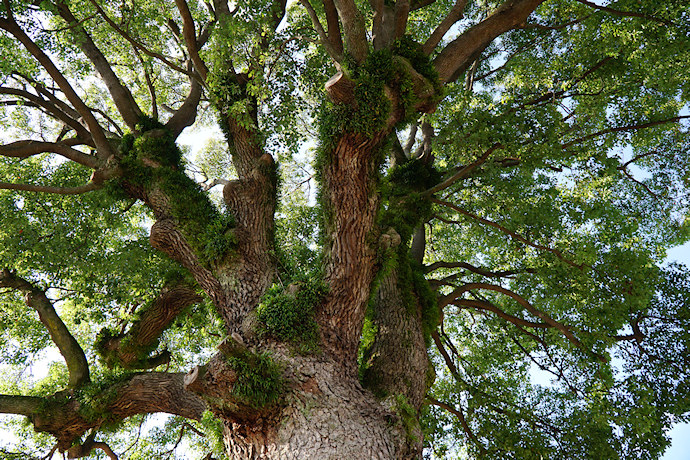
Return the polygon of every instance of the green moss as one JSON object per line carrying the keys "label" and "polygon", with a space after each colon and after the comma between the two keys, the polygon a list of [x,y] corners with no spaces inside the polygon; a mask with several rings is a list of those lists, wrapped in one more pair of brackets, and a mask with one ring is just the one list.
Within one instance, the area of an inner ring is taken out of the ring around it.
{"label": "green moss", "polygon": [[237,379],[232,388],[232,393],[240,403],[257,408],[264,408],[278,402],[283,393],[284,385],[281,367],[272,359],[268,353],[253,353],[247,350],[237,351],[227,358],[227,362],[237,374]]}
{"label": "green moss", "polygon": [[326,286],[319,277],[311,277],[290,285],[287,290],[280,286],[274,286],[267,291],[256,311],[257,319],[260,324],[259,332],[290,343],[298,347],[300,352],[316,352],[318,340],[318,326],[314,318],[315,309],[323,300],[327,292]]}
{"label": "green moss", "polygon": [[207,435],[206,439],[209,443],[209,447],[216,456],[225,456],[224,433],[224,426],[222,421],[214,413],[209,410],[203,412],[201,420],[199,422],[203,428],[204,433]]}
{"label": "green moss", "polygon": [[182,154],[173,137],[160,122],[144,116],[137,125],[135,133],[127,133],[121,140],[119,149],[120,163],[124,171],[123,178],[108,184],[108,189],[115,194],[122,194],[124,182],[130,187],[139,187],[147,193],[159,188],[170,198],[170,212],[187,241],[192,247],[202,264],[210,268],[214,262],[233,252],[237,242],[233,229],[235,225],[234,218],[228,214],[219,212],[199,185],[184,173]]}
{"label": "green moss", "polygon": [[85,384],[75,392],[75,396],[79,403],[79,413],[83,418],[89,422],[93,422],[97,420],[106,421],[112,421],[112,415],[108,410],[109,406],[116,400],[120,390],[125,382],[129,381],[136,373],[119,370],[113,370],[99,375],[97,379]]}
{"label": "green moss", "polygon": [[420,431],[420,428],[417,411],[410,405],[406,397],[402,394],[398,394],[393,396],[394,409],[399,417],[403,428],[405,431],[407,440],[409,444],[413,444],[419,441],[417,435]]}

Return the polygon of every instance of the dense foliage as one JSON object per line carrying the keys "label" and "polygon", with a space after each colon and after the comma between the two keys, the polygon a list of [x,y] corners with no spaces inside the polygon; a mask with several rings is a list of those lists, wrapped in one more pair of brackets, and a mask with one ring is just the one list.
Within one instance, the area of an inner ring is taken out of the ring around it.
{"label": "dense foliage", "polygon": [[[0,6],[0,168],[0,411],[31,417],[5,417],[0,458],[41,458],[56,448],[54,436],[32,430],[39,414],[78,399],[80,416],[94,425],[76,441],[102,440],[122,458],[175,458],[186,454],[223,456],[218,410],[196,417],[133,415],[118,417],[109,413],[122,389],[152,369],[173,374],[208,362],[222,338],[234,331],[215,283],[234,293],[244,288],[231,274],[244,268],[242,207],[227,196],[236,189],[266,205],[271,219],[268,257],[276,271],[247,311],[253,349],[225,360],[237,376],[234,393],[240,404],[261,409],[290,404],[287,366],[255,344],[285,342],[291,355],[323,355],[321,306],[333,296],[328,274],[338,214],[331,199],[336,182],[327,174],[343,137],[375,143],[368,178],[377,212],[366,238],[373,250],[370,300],[358,329],[357,365],[362,383],[382,398],[392,396],[370,384],[381,326],[377,301],[380,284],[393,275],[404,311],[417,316],[432,369],[420,378],[429,386],[419,411],[403,394],[392,395],[410,445],[422,440],[426,458],[569,459],[658,459],[669,445],[668,431],[690,415],[690,269],[666,262],[667,250],[690,241],[690,7],[685,0],[544,1],[524,20],[491,37],[465,65],[445,72],[446,46],[500,9],[528,1],[460,0],[413,1],[404,33],[382,48],[370,44],[364,60],[347,39],[344,52],[314,27],[313,16],[326,25],[330,0],[282,4],[266,0],[227,2],[61,0],[37,2],[6,0]],[[83,351],[91,373],[79,380],[70,347],[59,345],[40,305],[51,305]],[[346,76],[354,103],[344,102],[323,89],[337,71]],[[171,223],[190,249],[175,256],[175,242],[155,240],[160,223]],[[127,92],[122,94],[85,49],[96,46]],[[376,29],[376,2],[355,1],[367,30]],[[41,398],[41,408],[13,409],[12,395]],[[169,304],[169,291],[184,299],[164,321],[157,306]],[[459,8],[461,13],[434,44],[428,38]],[[249,167],[240,148],[263,148]],[[266,179],[266,196],[245,185]],[[187,39],[189,20],[196,24],[194,47]],[[125,93],[140,111],[129,115],[126,109]],[[90,454],[105,459],[104,449]],[[339,7],[344,34],[348,27]]]}

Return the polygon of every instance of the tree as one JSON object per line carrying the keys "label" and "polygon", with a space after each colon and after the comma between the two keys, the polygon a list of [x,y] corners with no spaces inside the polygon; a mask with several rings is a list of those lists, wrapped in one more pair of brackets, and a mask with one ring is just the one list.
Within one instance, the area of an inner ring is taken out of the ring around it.
{"label": "tree", "polygon": [[[172,455],[182,440],[208,458],[466,458],[658,458],[667,446],[670,426],[688,419],[689,272],[684,266],[664,264],[666,249],[688,241],[688,117],[690,45],[690,6],[684,1],[619,0],[603,5],[585,0],[312,0],[194,1],[3,0],[0,10],[0,107],[4,131],[0,153],[0,287],[4,378],[0,412],[25,416],[29,424],[9,421],[22,444],[2,454],[37,458],[67,451],[68,457],[152,458]],[[176,143],[186,127],[219,125],[224,134],[193,154]],[[62,355],[40,379],[29,378],[50,348]],[[164,425],[141,434],[147,413],[173,414]]]}

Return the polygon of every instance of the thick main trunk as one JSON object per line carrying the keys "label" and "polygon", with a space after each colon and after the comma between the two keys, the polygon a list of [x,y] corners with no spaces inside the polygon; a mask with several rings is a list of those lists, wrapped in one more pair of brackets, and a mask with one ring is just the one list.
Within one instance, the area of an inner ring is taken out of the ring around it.
{"label": "thick main trunk", "polygon": [[326,220],[324,253],[326,257],[325,278],[329,288],[329,294],[318,318],[328,351],[342,362],[354,365],[363,321],[375,272],[376,254],[374,228],[380,201],[376,188],[376,169],[378,165],[374,158],[384,133],[378,136],[368,137],[358,134],[345,134],[339,141],[330,156],[328,163],[324,166],[322,186]]}
{"label": "thick main trunk", "polygon": [[357,379],[352,377],[349,371],[325,356],[295,356],[288,350],[282,350],[281,359],[291,370],[286,372],[290,387],[282,406],[271,414],[251,421],[226,420],[224,435],[227,452],[231,459],[325,459],[395,459],[412,458],[407,446],[409,437],[404,428],[404,424],[394,407],[387,407],[386,402],[380,402],[368,391],[362,388]]}

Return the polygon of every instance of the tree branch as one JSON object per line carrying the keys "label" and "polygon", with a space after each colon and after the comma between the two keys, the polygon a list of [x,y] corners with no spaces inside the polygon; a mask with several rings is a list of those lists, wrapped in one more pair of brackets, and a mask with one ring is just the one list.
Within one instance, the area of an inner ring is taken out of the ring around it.
{"label": "tree branch", "polygon": [[104,159],[111,157],[114,153],[106,137],[103,129],[97,121],[91,111],[80,98],[67,80],[62,74],[52,61],[43,51],[18,25],[12,18],[8,9],[8,14],[10,14],[10,19],[0,18],[0,27],[8,32],[20,41],[27,50],[43,67],[57,84],[78,113],[82,116],[88,127],[91,136],[98,150],[98,154],[99,158]]}
{"label": "tree branch", "polygon": [[515,270],[493,271],[480,267],[475,266],[465,262],[451,262],[439,261],[424,267],[425,272],[429,273],[439,269],[444,269],[461,268],[483,276],[495,278],[501,278],[510,276],[521,273],[532,273],[535,271],[531,269]]}
{"label": "tree branch", "polygon": [[44,291],[37,288],[28,281],[18,276],[7,269],[3,269],[0,273],[0,287],[8,287],[23,292],[25,296],[25,301],[27,305],[37,311],[39,319],[48,331],[51,338],[64,358],[69,372],[69,387],[75,388],[89,381],[89,366],[82,348],[69,331],[58,315],[52,303],[46,296]]}
{"label": "tree branch", "polygon": [[575,0],[580,3],[592,8],[610,13],[614,15],[625,17],[636,17],[650,20],[651,21],[660,23],[669,26],[677,26],[677,24],[665,19],[652,16],[637,12],[631,11],[627,11],[617,10],[606,6],[598,5],[589,1],[585,0]]}
{"label": "tree branch", "polygon": [[368,53],[368,44],[366,36],[365,21],[353,0],[334,0],[335,5],[342,23],[347,49],[346,51],[352,55],[356,62],[360,63],[364,61]]}
{"label": "tree branch", "polygon": [[198,52],[194,20],[187,4],[186,0],[174,0],[183,22],[183,36],[189,53],[196,70],[201,78],[203,84],[205,84],[207,78],[208,70],[205,64],[201,58]]}
{"label": "tree branch", "polygon": [[93,156],[86,154],[61,143],[55,143],[30,140],[15,141],[9,144],[0,145],[0,155],[3,156],[24,159],[42,153],[55,153],[75,162],[93,169],[98,168],[98,160]]}
{"label": "tree branch", "polygon": [[502,319],[509,322],[522,327],[541,328],[551,328],[554,326],[544,323],[538,323],[526,320],[506,313],[502,310],[489,302],[479,300],[463,299],[457,299],[449,303],[460,308],[472,308],[492,312]]}
{"label": "tree branch", "polygon": [[457,0],[448,14],[435,29],[423,45],[422,50],[426,55],[430,55],[432,51],[436,48],[450,28],[463,17],[463,12],[469,0]]}
{"label": "tree branch", "polygon": [[187,127],[192,125],[196,119],[198,109],[198,105],[202,95],[202,86],[195,78],[191,78],[191,85],[189,94],[180,108],[176,110],[172,117],[168,121],[166,124],[166,128],[170,131],[174,138],[177,138],[182,131]]}
{"label": "tree branch", "polygon": [[[313,25],[319,36],[320,41],[330,56],[337,62],[341,62],[343,58],[342,51],[342,42],[340,43],[341,51],[337,50],[333,43],[333,38],[328,36],[318,18],[317,14],[309,0],[300,0],[300,3],[303,5],[311,19]],[[329,33],[332,26],[329,24]],[[339,28],[336,33],[340,33]]]}
{"label": "tree branch", "polygon": [[573,145],[578,144],[599,136],[616,132],[634,131],[660,125],[679,122],[679,121],[690,118],[690,115],[681,115],[671,118],[633,125],[620,126],[606,129],[581,137],[569,142],[562,144],[561,148],[565,150],[566,149]]}
{"label": "tree branch", "polygon": [[468,424],[462,411],[458,410],[451,406],[447,404],[437,400],[427,394],[426,399],[431,403],[448,411],[457,417],[459,420],[463,429],[467,435],[478,447],[483,455],[487,454],[487,450],[472,431]]}
{"label": "tree branch", "polygon": [[188,285],[165,286],[155,301],[149,306],[138,312],[139,319],[133,323],[128,332],[111,338],[102,343],[97,344],[98,351],[103,354],[107,363],[111,366],[117,364],[125,368],[151,368],[166,362],[169,358],[169,352],[152,359],[145,357],[148,351],[156,342],[160,335],[183,310],[190,305],[200,302],[203,298],[193,289]]}
{"label": "tree branch", "polygon": [[[68,450],[86,431],[101,426],[104,422],[112,423],[139,414],[163,412],[199,421],[207,407],[202,398],[184,388],[184,373],[164,373],[153,372],[133,375],[119,383],[115,383],[92,398],[96,405],[93,409],[99,411],[87,420],[81,414],[83,408],[77,398],[62,399],[54,398],[51,402],[50,411],[35,411],[30,415],[36,431],[50,433],[57,438],[60,451]],[[101,399],[106,402],[101,406],[97,405]]]}
{"label": "tree branch", "polygon": [[6,395],[0,394],[0,413],[22,415],[29,416],[42,408],[44,404],[44,398],[34,396]]}
{"label": "tree branch", "polygon": [[[549,326],[557,329],[574,345],[578,348],[585,351],[589,351],[574,335],[568,327],[552,318],[544,312],[536,308],[528,301],[518,294],[501,286],[485,283],[470,283],[456,289],[450,294],[446,296],[439,301],[441,305],[452,303],[461,295],[466,292],[476,289],[482,289],[494,291],[510,297],[514,300],[530,313],[543,321]],[[536,323],[529,322],[529,327],[545,327],[540,326]],[[469,305],[476,308],[478,305]],[[518,325],[525,326],[523,323]],[[497,311],[493,311],[496,313],[500,315]],[[601,359],[603,357],[596,356]]]}
{"label": "tree branch", "polygon": [[434,203],[442,205],[454,210],[483,224],[493,227],[506,234],[512,238],[536,249],[542,250],[553,254],[560,260],[580,270],[584,269],[587,265],[583,263],[582,264],[578,264],[566,258],[561,251],[531,242],[525,238],[501,225],[478,216],[463,209],[452,203],[434,198],[430,199]]}
{"label": "tree branch", "polygon": [[455,174],[449,178],[424,192],[423,195],[428,196],[432,195],[447,188],[457,181],[466,177],[476,168],[486,162],[493,152],[504,147],[501,143],[495,143],[473,162],[463,167]]}
{"label": "tree branch", "polygon": [[[88,139],[89,135],[88,131],[77,121],[79,114],[61,101],[51,95],[53,100],[49,101],[27,91],[14,88],[4,87],[0,87],[0,94],[6,94],[18,96],[29,101],[39,107],[44,109],[46,113],[52,116],[56,119],[62,122],[76,131],[78,136],[84,139]],[[41,87],[38,83],[34,81],[37,92],[41,93]],[[65,112],[65,108],[69,109],[70,113]],[[61,103],[59,107],[56,102]]]}
{"label": "tree branch", "polygon": [[328,37],[334,50],[338,55],[342,55],[343,51],[343,45],[339,21],[338,18],[338,13],[333,0],[322,0],[325,12],[328,30]]}
{"label": "tree branch", "polygon": [[20,184],[0,182],[0,190],[14,190],[41,193],[45,193],[63,195],[77,195],[86,193],[101,188],[101,186],[93,182],[90,182],[81,186],[69,187],[44,186],[28,184]]}
{"label": "tree branch", "polygon": [[131,43],[132,46],[145,54],[162,62],[172,69],[183,74],[190,74],[185,69],[171,62],[170,59],[158,53],[152,51],[132,38],[132,37],[118,26],[106,13],[98,4],[96,0],[90,0],[97,10],[102,18],[119,34],[126,40]]}
{"label": "tree branch", "polygon": [[466,31],[446,46],[434,60],[434,64],[439,74],[440,82],[450,82],[456,80],[463,71],[467,69],[482,51],[497,37],[523,23],[526,19],[544,0],[508,0],[501,5],[487,18]]}
{"label": "tree branch", "polygon": [[[134,130],[137,123],[138,123],[142,113],[128,88],[122,84],[105,57],[93,41],[91,37],[80,24],[75,29],[74,36],[74,40],[93,65],[108,89],[114,103],[123,119],[130,129]],[[61,17],[69,24],[79,24],[64,0],[57,3],[57,10]]]}

